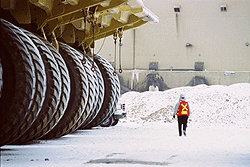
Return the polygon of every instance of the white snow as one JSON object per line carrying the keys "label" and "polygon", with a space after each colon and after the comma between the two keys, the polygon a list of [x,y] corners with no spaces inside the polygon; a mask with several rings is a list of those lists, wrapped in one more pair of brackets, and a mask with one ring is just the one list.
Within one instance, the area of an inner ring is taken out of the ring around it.
{"label": "white snow", "polygon": [[181,93],[184,93],[190,106],[191,114],[189,121],[191,125],[203,126],[210,125],[235,125],[247,128],[250,128],[250,106],[249,108],[250,100],[250,83],[241,83],[228,86],[218,85],[209,86],[205,85],[200,85],[193,87],[181,87],[164,91],[150,91],[141,93],[135,92],[130,92],[123,95],[120,100],[121,101],[126,104],[126,108],[128,112],[128,116],[127,121],[140,123],[141,122],[154,122],[158,121],[163,122],[173,122],[172,117],[173,109],[175,105],[178,100]]}
{"label": "white snow", "polygon": [[[193,87],[182,87],[168,90],[163,92],[157,91],[139,93],[137,92],[130,92],[121,96],[120,102],[126,102],[127,118],[122,120],[114,127],[105,128],[97,127],[90,130],[81,130],[58,139],[39,142],[27,145],[8,145],[1,147],[1,167],[37,167],[41,166],[52,167],[97,167],[101,166],[106,167],[122,167],[169,166],[177,167],[182,166],[192,166],[196,167],[205,166],[211,167],[215,166],[226,167],[242,166],[246,167],[250,166],[250,83],[241,83],[228,86],[217,85],[211,86],[201,85]],[[181,93],[185,94],[187,99],[190,103],[191,113],[187,130],[187,136],[178,137],[177,120],[172,118],[173,108]]]}

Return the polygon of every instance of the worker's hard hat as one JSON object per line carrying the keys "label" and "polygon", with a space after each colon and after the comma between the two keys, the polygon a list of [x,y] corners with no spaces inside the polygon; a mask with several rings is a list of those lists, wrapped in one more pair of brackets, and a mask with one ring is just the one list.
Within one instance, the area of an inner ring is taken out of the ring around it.
{"label": "worker's hard hat", "polygon": [[182,94],[179,96],[181,97],[179,98],[184,100],[185,99],[185,95],[183,94]]}

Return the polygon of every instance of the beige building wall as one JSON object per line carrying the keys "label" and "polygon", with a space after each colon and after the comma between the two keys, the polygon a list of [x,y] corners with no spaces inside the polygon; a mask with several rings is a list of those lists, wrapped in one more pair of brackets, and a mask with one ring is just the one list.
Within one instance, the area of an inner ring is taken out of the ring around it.
{"label": "beige building wall", "polygon": [[[121,65],[123,69],[149,69],[149,62],[158,62],[158,70],[194,69],[195,62],[204,62],[204,70],[209,71],[250,71],[250,0],[144,0],[144,5],[156,14],[159,18],[160,22],[157,24],[147,24],[135,29],[124,32],[122,40],[121,55],[119,53],[119,41],[118,41],[115,55],[115,45],[112,37],[108,37],[97,41],[95,51],[112,63],[116,60],[116,69],[119,69],[119,56],[121,56]],[[180,12],[175,12],[173,7],[179,7]],[[226,8],[226,11],[221,11],[221,7]],[[185,46],[189,43],[192,46]]]}

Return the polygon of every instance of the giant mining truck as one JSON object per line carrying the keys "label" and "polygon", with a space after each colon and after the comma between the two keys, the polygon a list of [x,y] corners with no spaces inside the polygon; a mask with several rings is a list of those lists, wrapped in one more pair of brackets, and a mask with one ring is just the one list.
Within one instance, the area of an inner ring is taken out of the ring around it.
{"label": "giant mining truck", "polygon": [[11,144],[20,144],[29,143],[38,139],[48,139],[57,138],[75,131],[79,129],[85,129],[95,127],[99,125],[104,121],[112,116],[116,107],[120,93],[120,85],[116,69],[106,60],[102,56],[95,53],[95,41],[112,35],[115,41],[121,39],[123,31],[134,28],[149,22],[158,22],[157,16],[144,6],[142,0],[1,0],[1,6],[0,47],[1,51],[0,58],[0,146]]}

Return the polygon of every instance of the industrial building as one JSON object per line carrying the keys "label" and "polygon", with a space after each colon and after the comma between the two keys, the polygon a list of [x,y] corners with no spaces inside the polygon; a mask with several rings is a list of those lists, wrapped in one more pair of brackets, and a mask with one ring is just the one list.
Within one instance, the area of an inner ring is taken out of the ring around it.
{"label": "industrial building", "polygon": [[227,85],[240,82],[250,82],[250,8],[250,1],[246,0],[150,0],[144,0],[143,3],[159,17],[159,23],[147,24],[135,29],[129,30],[124,32],[120,43],[118,38],[115,46],[113,37],[109,37],[99,40],[96,44],[95,50],[110,62],[114,64],[115,68],[122,73],[119,74],[123,79],[126,86],[132,89],[140,82],[145,82],[145,77],[149,74],[155,74],[160,75],[169,88],[188,85],[196,77],[204,78],[208,84],[225,84]]}

